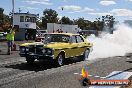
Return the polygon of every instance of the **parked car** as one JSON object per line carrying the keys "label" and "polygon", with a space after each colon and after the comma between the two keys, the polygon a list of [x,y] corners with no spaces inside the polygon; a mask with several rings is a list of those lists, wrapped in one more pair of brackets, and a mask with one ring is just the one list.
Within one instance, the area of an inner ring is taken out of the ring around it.
{"label": "parked car", "polygon": [[36,35],[36,37],[38,37],[48,32],[46,31],[48,30],[37,30]]}
{"label": "parked car", "polygon": [[37,37],[35,38],[35,42],[43,42],[44,41],[44,37],[42,35],[41,37]]}
{"label": "parked car", "polygon": [[45,38],[46,33],[42,33],[42,34],[38,36],[35,38],[35,42],[43,42]]}
{"label": "parked car", "polygon": [[70,57],[82,56],[84,57],[80,59],[82,60],[86,60],[87,57],[88,59],[88,57],[93,45],[91,44],[93,43],[87,42],[87,41],[84,37],[78,34],[64,33],[48,33],[44,35],[45,38],[43,42],[37,42],[29,43],[25,43],[20,45],[20,56],[22,57],[26,57],[26,60],[28,64],[34,63],[35,59],[40,60],[45,60],[45,59],[54,61],[56,63],[60,66],[65,64],[65,61],[68,59],[70,59]]}
{"label": "parked car", "polygon": [[5,32],[0,32],[0,41],[5,41],[6,39],[6,37],[7,33]]}

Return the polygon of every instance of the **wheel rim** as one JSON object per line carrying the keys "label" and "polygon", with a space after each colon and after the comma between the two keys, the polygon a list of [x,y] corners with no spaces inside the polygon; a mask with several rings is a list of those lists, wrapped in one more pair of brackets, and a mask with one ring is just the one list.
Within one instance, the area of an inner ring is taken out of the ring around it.
{"label": "wheel rim", "polygon": [[58,63],[60,66],[63,65],[63,56],[61,55],[59,55],[58,59]]}
{"label": "wheel rim", "polygon": [[88,49],[85,51],[84,60],[87,60],[89,55],[89,51]]}

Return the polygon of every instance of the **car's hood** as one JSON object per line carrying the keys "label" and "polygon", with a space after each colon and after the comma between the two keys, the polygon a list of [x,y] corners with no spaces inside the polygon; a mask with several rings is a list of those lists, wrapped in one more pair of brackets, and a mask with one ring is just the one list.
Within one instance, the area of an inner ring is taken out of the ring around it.
{"label": "car's hood", "polygon": [[66,43],[54,42],[55,43],[50,43],[44,46],[50,48],[59,49],[64,48],[68,46],[68,43]]}
{"label": "car's hood", "polygon": [[20,45],[20,46],[24,46],[37,45],[43,45],[43,47],[48,48],[58,49],[67,47],[68,43],[62,43],[58,42],[60,43],[57,42],[45,44],[41,42],[35,42],[31,43],[25,43]]}
{"label": "car's hood", "polygon": [[31,43],[24,43],[19,46],[24,46],[37,45],[43,45],[43,43],[41,42],[35,42]]}

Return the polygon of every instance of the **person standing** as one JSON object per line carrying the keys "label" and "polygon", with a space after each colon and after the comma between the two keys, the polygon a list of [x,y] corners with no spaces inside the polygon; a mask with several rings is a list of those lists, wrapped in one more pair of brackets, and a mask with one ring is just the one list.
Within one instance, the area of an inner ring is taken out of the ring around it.
{"label": "person standing", "polygon": [[25,36],[25,38],[28,42],[28,37],[29,33],[26,31]]}
{"label": "person standing", "polygon": [[10,55],[11,51],[12,49],[13,51],[14,40],[15,32],[15,28],[13,27],[12,29],[11,25],[8,30],[7,36],[6,36],[8,48],[8,50],[7,54]]}

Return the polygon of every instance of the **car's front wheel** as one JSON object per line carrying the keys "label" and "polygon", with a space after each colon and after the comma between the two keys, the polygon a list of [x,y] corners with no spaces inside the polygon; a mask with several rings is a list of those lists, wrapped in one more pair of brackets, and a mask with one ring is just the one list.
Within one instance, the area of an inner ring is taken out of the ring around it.
{"label": "car's front wheel", "polygon": [[31,57],[27,56],[29,57],[26,57],[27,64],[33,64],[33,63],[35,59]]}
{"label": "car's front wheel", "polygon": [[59,54],[57,58],[57,65],[61,66],[64,65],[65,61],[64,63],[64,55],[63,54]]}

